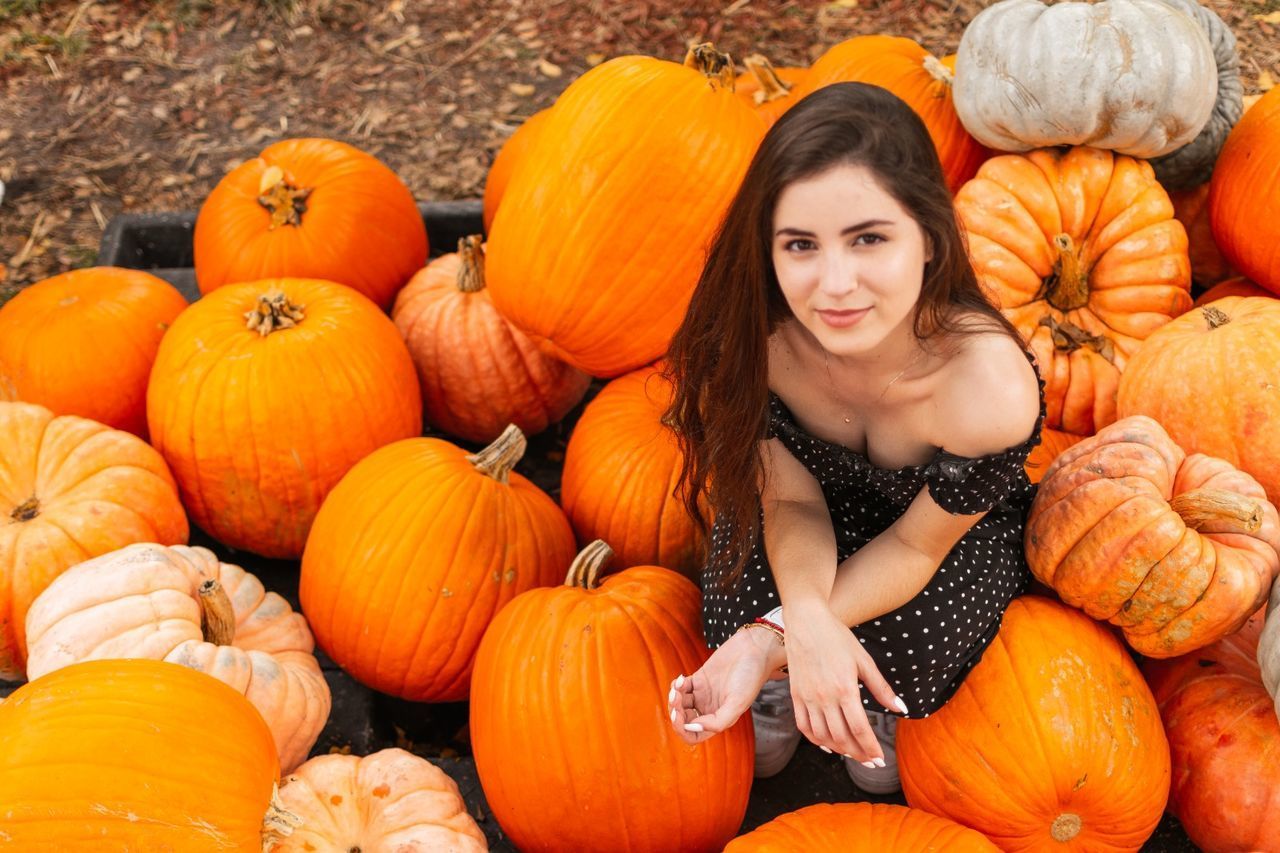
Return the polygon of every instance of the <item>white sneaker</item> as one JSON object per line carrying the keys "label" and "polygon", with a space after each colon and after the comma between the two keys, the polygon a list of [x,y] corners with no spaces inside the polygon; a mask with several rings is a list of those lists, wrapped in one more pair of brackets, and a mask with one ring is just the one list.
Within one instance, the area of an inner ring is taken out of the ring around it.
{"label": "white sneaker", "polygon": [[755,759],[754,778],[766,778],[776,775],[789,763],[799,744],[802,734],[798,731],[789,685],[789,679],[767,681],[750,708],[755,731]]}
{"label": "white sneaker", "polygon": [[898,717],[890,714],[867,710],[866,716],[883,750],[885,764],[885,768],[867,768],[857,761],[846,756],[843,760],[848,774],[858,788],[867,794],[892,794],[901,790],[901,786],[896,755],[896,730]]}

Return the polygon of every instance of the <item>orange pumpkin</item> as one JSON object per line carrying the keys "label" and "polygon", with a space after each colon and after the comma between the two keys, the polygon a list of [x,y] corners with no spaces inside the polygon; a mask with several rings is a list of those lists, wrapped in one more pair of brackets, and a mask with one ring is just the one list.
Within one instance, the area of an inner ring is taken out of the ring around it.
{"label": "orange pumpkin", "polygon": [[0,837],[14,849],[59,851],[260,850],[264,819],[274,821],[280,816],[271,805],[279,766],[271,735],[258,713],[242,695],[213,678],[173,664],[148,660],[105,660],[75,664],[20,687],[0,708]]}
{"label": "orange pumpkin", "polygon": [[1190,270],[1185,229],[1173,217],[1172,205],[1146,162],[1099,149],[1078,147],[1069,149],[1042,149],[1023,155],[1005,155],[989,159],[956,196],[956,211],[967,232],[971,260],[983,289],[1026,338],[1039,363],[1046,386],[1046,427],[1089,436],[1116,419],[1115,395],[1121,373],[1141,342],[1159,327],[1190,308]]}
{"label": "orange pumpkin", "polygon": [[1201,307],[1228,296],[1257,297],[1269,297],[1273,298],[1276,296],[1243,277],[1234,277],[1218,283],[1204,292],[1195,300],[1193,307]]}
{"label": "orange pumpkin", "polygon": [[792,91],[791,102],[795,103],[822,87],[838,82],[857,81],[881,86],[906,102],[923,120],[934,142],[949,187],[953,193],[972,177],[987,155],[987,150],[966,131],[960,121],[953,104],[954,57],[939,60],[910,38],[882,35],[863,35],[841,42],[828,49],[810,68],[808,72]]}
{"label": "orange pumpkin", "polygon": [[1280,192],[1275,191],[1280,182],[1280,86],[1267,92],[1247,110],[1228,136],[1215,164],[1210,190],[1209,209],[1213,235],[1224,257],[1241,273],[1272,293],[1280,294]]}
{"label": "orange pumpkin", "polygon": [[1138,851],[1158,825],[1168,796],[1170,777],[1169,750],[1154,698],[1123,646],[1104,628],[1082,614],[1046,598],[1025,595],[1010,603],[997,635],[953,697],[938,712],[922,719],[901,721],[897,734],[899,768],[908,804],[976,829],[1004,850]]}
{"label": "orange pumpkin", "polygon": [[591,381],[588,375],[540,351],[531,340],[497,313],[485,288],[484,252],[479,235],[460,239],[457,252],[437,258],[415,276],[397,296],[391,316],[405,340],[417,369],[427,421],[448,433],[475,442],[491,442],[513,422],[526,434],[535,434],[560,420],[581,401]]}
{"label": "orange pumpkin", "polygon": [[489,806],[512,843],[524,851],[597,850],[662,851],[719,849],[735,835],[745,812],[753,769],[753,732],[748,714],[727,732],[698,745],[683,744],[672,729],[664,701],[673,677],[695,671],[709,656],[700,634],[700,593],[690,581],[666,569],[635,566],[597,582],[598,573],[610,552],[597,540],[574,561],[564,586],[533,590],[518,597],[499,613],[482,639],[472,684],[470,727],[476,766]]}
{"label": "orange pumpkin", "polygon": [[1039,483],[1042,479],[1046,470],[1057,458],[1063,451],[1081,441],[1085,437],[1048,428],[1042,429],[1040,444],[1032,449],[1024,465],[1029,478],[1034,483]]}
{"label": "orange pumpkin", "polygon": [[301,554],[310,525],[326,494],[352,465],[379,446],[422,432],[420,394],[412,360],[393,323],[367,299],[347,287],[321,280],[280,279],[225,286],[206,296],[181,315],[161,344],[148,387],[148,419],[153,444],[169,462],[193,521],[221,543],[269,557],[295,558]]}
{"label": "orange pumpkin", "polygon": [[290,139],[275,143],[231,171],[216,185],[199,210],[194,231],[194,263],[197,282],[203,295],[227,284],[281,277],[326,279],[351,286],[384,308],[389,305],[396,291],[425,263],[429,251],[423,219],[407,186],[382,162],[355,147],[329,139]]}
{"label": "orange pumpkin", "polygon": [[1280,398],[1272,381],[1280,353],[1280,302],[1272,297],[1226,297],[1183,315],[1150,338],[1131,361],[1118,391],[1120,416],[1143,414],[1155,418],[1184,450],[1218,456],[1256,478],[1273,502],[1280,501]]}
{"label": "orange pumpkin", "polygon": [[743,64],[746,70],[735,79],[734,91],[740,99],[755,111],[769,126],[795,102],[791,92],[809,70],[804,67],[774,67],[767,57],[757,53],[744,57]]}
{"label": "orange pumpkin", "polygon": [[561,485],[561,502],[581,545],[598,538],[613,543],[617,568],[653,564],[675,570],[696,581],[703,562],[703,539],[682,501],[673,494],[684,460],[675,436],[662,420],[671,400],[671,388],[658,366],[650,366],[613,380],[588,404],[572,433],[565,454]]}
{"label": "orange pumpkin", "polygon": [[1129,645],[1144,655],[1163,658],[1184,654],[1234,632],[1264,603],[1280,567],[1280,517],[1255,479],[1222,460],[1200,454],[1186,454],[1153,419],[1137,416],[1122,419],[1064,452],[1047,470],[1028,515],[1025,534],[1027,562],[1038,580],[1055,589],[1064,602],[1121,628]]}
{"label": "orange pumpkin", "polygon": [[549,107],[535,113],[522,123],[504,143],[499,150],[487,174],[483,196],[483,207],[482,220],[486,233],[490,230],[499,205],[514,172],[536,139],[540,128],[550,113]]}
{"label": "orange pumpkin", "polygon": [[278,593],[266,592],[261,582],[238,566],[222,563],[208,549],[136,544],[77,565],[58,577],[33,603],[26,620],[29,655],[27,673],[30,680],[81,661],[116,658],[145,658],[175,662],[206,673],[242,692],[260,712],[271,731],[285,773],[304,761],[328,719],[331,693],[313,653],[314,642],[304,619]]}
{"label": "orange pumpkin", "polygon": [[262,846],[264,853],[302,853],[306,851],[448,851],[455,853],[477,853],[488,849],[483,833],[469,814],[456,784],[446,773],[427,760],[395,747],[364,757],[335,754],[316,756],[286,777],[279,791],[279,806],[293,816],[295,825],[287,831],[268,832]]}
{"label": "orange pumpkin", "polygon": [[1143,670],[1155,695],[1169,740],[1173,771],[1168,810],[1179,819],[1190,840],[1207,853],[1280,850],[1280,722],[1260,676],[1256,655],[1263,616],[1259,612],[1238,632],[1182,658],[1146,662]]}
{"label": "orange pumpkin", "polygon": [[765,130],[764,122],[732,94],[732,69],[727,57],[703,47],[690,50],[690,67],[643,56],[618,57],[589,70],[565,89],[509,184],[493,224],[488,246],[487,273],[491,299],[501,313],[549,352],[591,374],[611,378],[658,359],[683,318],[705,260],[707,248]]}
{"label": "orange pumpkin", "polygon": [[146,438],[145,398],[147,379],[162,335],[188,302],[167,282],[145,272],[111,267],[99,267],[72,271],[32,284],[0,307],[0,399],[20,400],[41,405],[60,415],[78,415]]}
{"label": "orange pumpkin", "polygon": [[1193,281],[1199,286],[1208,287],[1232,276],[1234,271],[1223,257],[1214,240],[1211,228],[1208,203],[1210,184],[1205,183],[1193,189],[1169,193],[1177,219],[1182,223],[1187,233],[1189,258]]}
{"label": "orange pumpkin", "polygon": [[417,438],[385,446],[357,464],[329,495],[317,517],[300,566],[300,601],[321,648],[354,678],[376,690],[414,701],[459,701],[467,698],[476,648],[492,616],[522,591],[558,582],[574,550],[573,534],[560,508],[529,480],[511,470],[526,449],[523,435],[513,426],[489,447],[474,456],[439,438]]}
{"label": "orange pumpkin", "polygon": [[887,850],[896,853],[925,853],[929,851],[952,851],[959,853],[996,853],[999,849],[978,832],[921,810],[885,803],[819,803],[785,814],[728,843],[723,853],[781,853],[788,850],[797,853],[880,853]]}
{"label": "orange pumpkin", "polygon": [[24,403],[0,402],[0,551],[0,679],[15,680],[23,677],[26,655],[24,623],[30,605],[54,578],[73,565],[136,542],[185,543],[189,531],[174,479],[159,453],[135,436],[80,417],[54,415],[43,407]]}

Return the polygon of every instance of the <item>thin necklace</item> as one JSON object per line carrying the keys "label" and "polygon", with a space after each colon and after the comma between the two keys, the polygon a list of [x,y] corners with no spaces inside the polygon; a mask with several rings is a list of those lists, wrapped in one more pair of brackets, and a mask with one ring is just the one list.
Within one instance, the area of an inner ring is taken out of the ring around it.
{"label": "thin necklace", "polygon": [[[887,393],[890,387],[895,383],[913,366],[918,362],[924,353],[924,349],[918,349],[914,357],[896,374],[891,378],[875,401],[877,404],[881,401]],[[829,354],[824,351],[824,363],[830,383],[835,384],[830,371]],[[851,419],[846,416],[842,418],[846,424],[851,423]]]}

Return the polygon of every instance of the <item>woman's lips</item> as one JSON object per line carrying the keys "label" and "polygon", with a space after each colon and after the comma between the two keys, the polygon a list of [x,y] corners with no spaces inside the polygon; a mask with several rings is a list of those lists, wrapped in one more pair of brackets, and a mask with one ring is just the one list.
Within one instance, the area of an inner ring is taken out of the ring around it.
{"label": "woman's lips", "polygon": [[853,325],[869,312],[871,308],[861,309],[822,309],[815,311],[828,326],[835,328],[846,328]]}

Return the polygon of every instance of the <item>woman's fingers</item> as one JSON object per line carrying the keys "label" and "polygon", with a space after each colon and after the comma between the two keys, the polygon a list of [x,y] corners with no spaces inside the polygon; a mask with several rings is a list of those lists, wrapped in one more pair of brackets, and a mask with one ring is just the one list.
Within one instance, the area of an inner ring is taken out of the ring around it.
{"label": "woman's fingers", "polygon": [[875,734],[868,721],[859,697],[856,695],[842,703],[840,714],[850,734],[851,749],[843,753],[867,766],[884,766],[883,750]]}
{"label": "woman's fingers", "polygon": [[868,654],[859,664],[859,673],[860,679],[869,692],[882,706],[891,711],[896,711],[904,714],[909,713],[906,706],[880,672]]}

